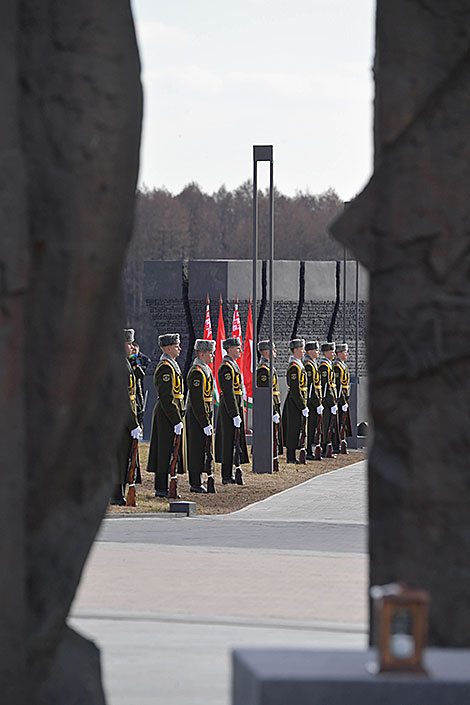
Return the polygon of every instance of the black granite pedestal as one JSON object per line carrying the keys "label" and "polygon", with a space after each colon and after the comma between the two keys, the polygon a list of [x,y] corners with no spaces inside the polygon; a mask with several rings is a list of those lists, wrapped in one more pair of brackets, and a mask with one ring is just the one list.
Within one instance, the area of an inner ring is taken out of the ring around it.
{"label": "black granite pedestal", "polygon": [[233,691],[232,705],[462,705],[470,702],[470,649],[430,649],[426,650],[425,665],[429,675],[401,674],[373,674],[370,667],[375,664],[375,651],[339,651],[242,649],[233,651]]}

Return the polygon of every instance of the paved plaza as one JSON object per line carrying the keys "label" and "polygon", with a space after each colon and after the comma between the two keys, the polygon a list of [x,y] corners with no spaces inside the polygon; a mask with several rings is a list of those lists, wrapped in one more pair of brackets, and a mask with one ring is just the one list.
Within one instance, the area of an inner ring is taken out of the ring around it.
{"label": "paved plaza", "polygon": [[357,649],[366,647],[367,601],[366,460],[312,479],[233,514],[187,518],[163,516],[113,517],[105,520],[93,547],[72,609],[71,624],[100,647],[108,705],[230,705],[230,651],[236,647],[326,648]]}

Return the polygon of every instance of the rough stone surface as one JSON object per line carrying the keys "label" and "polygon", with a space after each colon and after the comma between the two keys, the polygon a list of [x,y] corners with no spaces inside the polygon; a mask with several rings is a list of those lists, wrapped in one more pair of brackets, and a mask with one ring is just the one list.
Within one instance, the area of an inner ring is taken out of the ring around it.
{"label": "rough stone surface", "polygon": [[[213,337],[216,338],[220,293],[223,300],[222,307],[226,334],[231,330],[235,298],[239,298],[239,311],[244,333],[248,310],[248,299],[251,292],[251,261],[199,260],[188,264],[187,308],[185,304],[182,283],[183,271],[182,262],[150,261],[145,263],[145,294],[147,306],[154,329],[152,349],[146,351],[156,362],[161,352],[155,344],[159,334],[175,330],[181,333],[182,351],[180,359],[183,368],[192,361],[187,348],[194,339],[203,335],[207,294],[209,294]],[[336,262],[305,262],[305,296],[298,326],[298,335],[326,340],[334,311],[336,284]],[[276,261],[274,266],[276,283],[275,291],[274,332],[278,353],[277,362],[279,371],[286,370],[289,356],[288,343],[291,337],[299,303],[299,261]],[[355,368],[355,264],[347,263],[346,338],[350,346],[349,366],[353,372]],[[361,268],[359,282],[359,375],[366,375],[365,337],[368,309],[368,277]],[[334,329],[334,339],[343,340],[343,294],[341,273],[340,301]],[[260,335],[268,336],[268,308],[266,308]],[[257,316],[260,310],[261,289],[258,294]],[[154,364],[147,369],[147,374],[153,374]],[[261,263],[258,279],[261,283]]]}
{"label": "rough stone surface", "polygon": [[0,517],[0,547],[6,567],[0,579],[0,698],[10,705],[65,702],[69,705],[103,704],[97,650],[64,626],[89,548],[105,511],[116,469],[114,455],[108,451],[116,444],[127,401],[123,369],[121,269],[131,231],[140,135],[141,101],[138,54],[128,0],[85,0],[81,3],[25,0],[6,0],[0,10],[0,153],[1,163],[0,228],[7,241],[1,259],[2,284],[0,350],[3,374],[0,390],[2,463],[0,470],[2,489],[7,495]]}
{"label": "rough stone surface", "polygon": [[377,6],[377,30],[375,124],[375,172],[369,184],[331,229],[334,235],[357,255],[370,272],[370,332],[368,346],[370,405],[375,430],[369,472],[370,531],[370,583],[402,580],[431,592],[430,642],[440,646],[467,646],[470,627],[470,498],[468,407],[470,371],[470,210],[468,192],[470,177],[470,144],[468,138],[468,104],[470,93],[470,6],[466,0],[416,2],[379,0]]}

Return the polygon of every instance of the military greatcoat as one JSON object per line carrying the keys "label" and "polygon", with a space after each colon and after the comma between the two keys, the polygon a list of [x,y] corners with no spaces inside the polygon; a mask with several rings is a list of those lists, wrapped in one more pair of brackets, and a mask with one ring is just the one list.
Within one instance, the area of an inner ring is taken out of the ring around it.
{"label": "military greatcoat", "polygon": [[[346,436],[352,436],[352,429],[349,406],[350,384],[350,376],[348,367],[346,363],[336,358],[333,363],[333,368],[335,376],[335,381],[337,393],[338,405],[338,422],[340,433],[341,433],[342,424],[346,422]],[[348,408],[346,412],[342,412],[342,406],[346,403],[348,404]]]}
{"label": "military greatcoat", "polygon": [[157,390],[158,398],[152,415],[152,427],[147,471],[155,473],[155,486],[157,490],[168,491],[168,476],[170,459],[174,438],[174,426],[183,421],[184,413],[184,386],[182,374],[177,362],[164,353],[160,359],[154,374],[154,383]]}
{"label": "military greatcoat", "polygon": [[282,419],[284,446],[289,449],[295,449],[299,447],[299,439],[303,421],[302,410],[307,407],[307,374],[301,360],[300,360],[291,355],[286,375],[287,379],[288,391],[286,399],[283,408]]}
{"label": "military greatcoat", "polygon": [[122,486],[126,485],[127,479],[128,463],[131,451],[132,442],[131,431],[139,426],[137,417],[136,396],[136,380],[131,365],[127,359],[125,360],[129,402],[128,409],[124,426],[118,447],[118,477],[117,482]]}
{"label": "military greatcoat", "polygon": [[[322,397],[320,377],[316,361],[306,354],[303,360],[304,366],[307,374],[308,396],[307,405],[309,409],[307,441],[307,448],[310,449],[315,441],[315,437],[319,420],[319,416],[316,410],[318,406],[322,404]],[[320,439],[321,441],[322,430],[320,428]]]}
{"label": "military greatcoat", "polygon": [[331,438],[334,447],[337,447],[339,435],[338,434],[338,417],[339,409],[336,415],[331,415],[331,407],[337,405],[337,395],[335,381],[335,377],[332,362],[325,357],[321,357],[318,367],[320,378],[323,404],[324,408],[323,415],[323,440],[326,445],[328,438],[328,434],[331,422],[332,431]]}
{"label": "military greatcoat", "polygon": [[213,378],[211,368],[196,357],[187,376],[188,400],[185,419],[187,446],[187,462],[189,474],[189,481],[191,486],[201,486],[207,442],[212,443],[212,436],[206,436],[203,429],[213,423]]}
{"label": "military greatcoat", "polygon": [[235,432],[233,418],[238,415],[241,419],[240,435],[241,455],[240,463],[248,463],[248,455],[245,432],[242,399],[242,377],[237,363],[226,354],[217,372],[220,392],[220,400],[217,414],[215,444],[215,460],[223,464],[228,469],[233,467],[233,459]]}

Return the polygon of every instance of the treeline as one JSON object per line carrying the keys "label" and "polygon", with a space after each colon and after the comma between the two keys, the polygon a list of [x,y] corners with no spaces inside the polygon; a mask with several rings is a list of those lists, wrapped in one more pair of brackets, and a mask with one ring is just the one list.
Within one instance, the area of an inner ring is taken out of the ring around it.
{"label": "treeline", "polygon": [[[194,183],[189,184],[176,196],[164,189],[142,189],[137,192],[133,237],[128,253],[125,278],[129,319],[136,324],[143,319],[145,303],[143,299],[143,262],[150,259],[250,259],[252,255],[253,202],[251,181],[247,181],[232,192],[223,187],[211,195],[205,193]],[[333,189],[317,195],[299,192],[292,198],[275,191],[274,198],[275,259],[332,260],[341,258],[343,248],[328,235],[327,226],[342,209],[343,203]],[[259,192],[259,206],[260,258],[267,257],[266,238],[269,220],[269,198],[267,192]]]}

